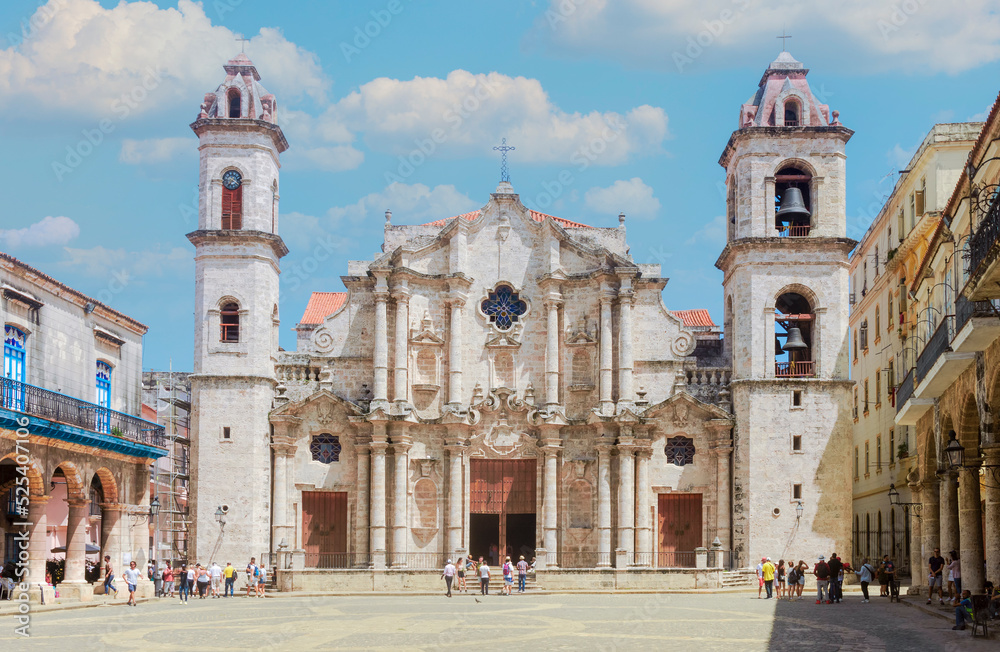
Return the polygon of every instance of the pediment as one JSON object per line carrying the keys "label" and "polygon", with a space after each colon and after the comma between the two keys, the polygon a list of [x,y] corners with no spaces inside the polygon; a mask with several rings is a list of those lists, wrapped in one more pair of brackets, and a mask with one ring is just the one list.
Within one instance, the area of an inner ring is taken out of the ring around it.
{"label": "pediment", "polygon": [[712,419],[732,420],[733,415],[714,405],[703,402],[689,394],[682,391],[661,402],[646,409],[641,415],[644,420],[668,418],[676,425],[686,423],[693,417]]}
{"label": "pediment", "polygon": [[360,406],[340,397],[325,389],[321,389],[300,401],[288,402],[270,413],[270,417],[293,416],[300,417],[304,414],[314,410],[320,415],[334,415],[337,411],[341,411],[347,416],[360,416],[364,414]]}

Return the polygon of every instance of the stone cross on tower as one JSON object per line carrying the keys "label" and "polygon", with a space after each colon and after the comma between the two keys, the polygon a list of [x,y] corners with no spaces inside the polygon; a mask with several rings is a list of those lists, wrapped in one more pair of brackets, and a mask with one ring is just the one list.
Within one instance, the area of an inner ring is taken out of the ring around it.
{"label": "stone cross on tower", "polygon": [[793,37],[790,35],[786,35],[785,30],[783,26],[783,31],[781,36],[775,38],[782,39],[783,43],[783,52],[787,50],[786,49],[787,39]]}
{"label": "stone cross on tower", "polygon": [[506,142],[506,138],[503,138],[500,146],[493,147],[493,150],[497,151],[501,151],[502,155],[501,164],[501,182],[510,182],[507,158],[507,152],[517,149],[513,146],[508,146]]}
{"label": "stone cross on tower", "polygon": [[244,53],[245,43],[251,41],[251,39],[246,38],[241,34],[237,34],[237,38],[234,40],[241,42],[241,53]]}

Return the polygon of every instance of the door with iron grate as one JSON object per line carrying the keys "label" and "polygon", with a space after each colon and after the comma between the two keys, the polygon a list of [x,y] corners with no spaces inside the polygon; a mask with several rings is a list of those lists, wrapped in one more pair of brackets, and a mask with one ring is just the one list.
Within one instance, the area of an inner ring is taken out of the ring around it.
{"label": "door with iron grate", "polygon": [[703,545],[702,536],[702,494],[679,493],[659,494],[658,506],[657,567],[695,567],[694,550]]}
{"label": "door with iron grate", "polygon": [[348,568],[347,541],[347,492],[338,492],[302,491],[303,546],[305,553],[305,566],[309,568]]}

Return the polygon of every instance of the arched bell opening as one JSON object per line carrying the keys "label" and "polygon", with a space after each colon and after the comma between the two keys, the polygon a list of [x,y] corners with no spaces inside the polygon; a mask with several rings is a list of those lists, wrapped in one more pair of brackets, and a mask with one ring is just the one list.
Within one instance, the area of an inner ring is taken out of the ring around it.
{"label": "arched bell opening", "polygon": [[815,364],[812,353],[814,318],[812,307],[806,298],[796,293],[786,293],[777,298],[775,305],[775,377],[809,377],[815,375]]}
{"label": "arched bell opening", "polygon": [[775,227],[779,237],[804,237],[809,235],[812,213],[811,174],[798,167],[788,166],[780,170],[775,177]]}

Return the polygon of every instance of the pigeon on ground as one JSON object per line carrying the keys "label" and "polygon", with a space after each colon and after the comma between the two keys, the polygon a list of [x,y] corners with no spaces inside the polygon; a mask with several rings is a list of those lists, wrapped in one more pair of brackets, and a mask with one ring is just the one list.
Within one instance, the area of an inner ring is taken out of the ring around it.
{"label": "pigeon on ground", "polygon": [[477,599],[479,598],[474,598],[474,599],[476,603],[480,603],[482,602]]}

